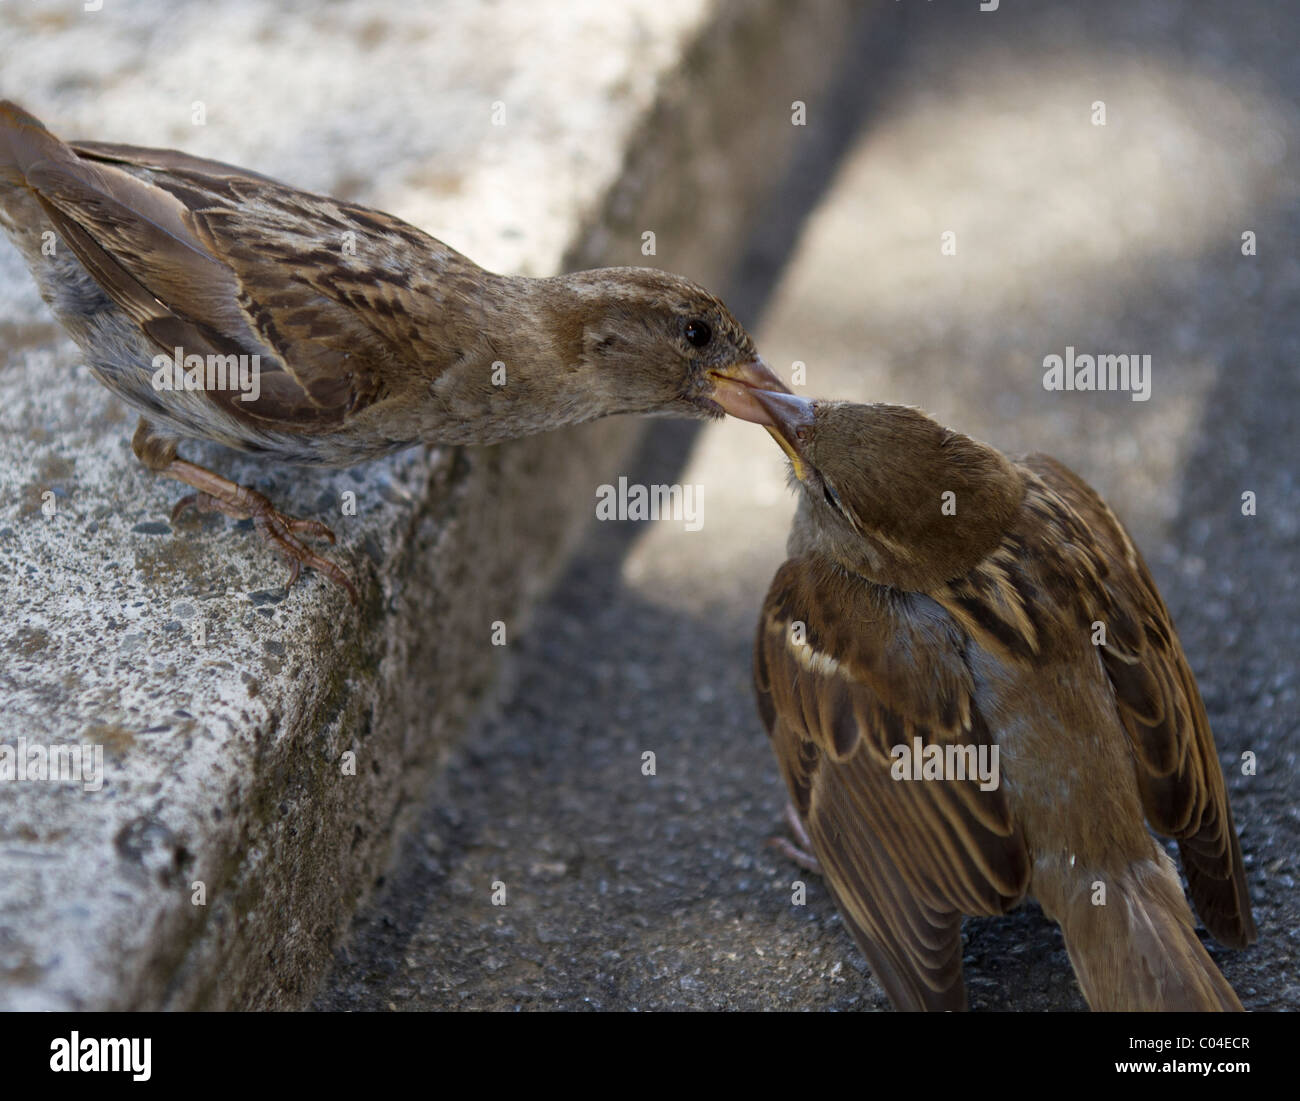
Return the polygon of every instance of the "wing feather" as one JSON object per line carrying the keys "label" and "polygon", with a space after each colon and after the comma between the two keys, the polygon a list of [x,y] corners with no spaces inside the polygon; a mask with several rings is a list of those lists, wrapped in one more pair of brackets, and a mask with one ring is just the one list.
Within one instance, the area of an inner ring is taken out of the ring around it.
{"label": "wing feather", "polygon": [[1096,562],[1102,563],[1093,616],[1107,626],[1106,644],[1101,648],[1102,661],[1115,692],[1121,720],[1133,744],[1143,808],[1151,827],[1159,833],[1177,839],[1192,898],[1205,925],[1220,942],[1237,949],[1253,943],[1257,935],[1247,891],[1241,851],[1215,743],[1200,693],[1167,609],[1143,559],[1121,523],[1096,492],[1063,465],[1047,456],[1033,455],[1024,461],[1080,518],[1097,546]]}
{"label": "wing feather", "polygon": [[[416,229],[378,212],[295,190],[259,174],[174,151],[92,142],[65,144],[17,106],[0,103],[0,137],[8,166],[38,199],[60,235],[97,282],[163,354],[181,347],[187,355],[258,356],[261,395],[248,402],[235,390],[206,390],[205,395],[241,422],[268,430],[314,432],[334,426],[387,396],[386,378],[404,378],[400,364],[419,365],[408,316],[416,312],[407,284],[414,248],[436,266],[437,259],[467,261]],[[343,245],[348,234],[373,250],[352,264]]]}
{"label": "wing feather", "polygon": [[977,781],[898,781],[891,778],[892,746],[919,737],[925,745],[989,746],[991,738],[975,704],[973,678],[963,658],[965,637],[943,610],[920,594],[892,594],[846,577],[813,556],[788,561],[777,573],[764,607],[756,643],[755,672],[759,706],[794,803],[804,821],[840,911],[895,1007],[907,1009],[961,1009],[966,1003],[961,971],[961,915],[1000,914],[1019,903],[1029,884],[1029,855],[1001,790],[980,791]]}

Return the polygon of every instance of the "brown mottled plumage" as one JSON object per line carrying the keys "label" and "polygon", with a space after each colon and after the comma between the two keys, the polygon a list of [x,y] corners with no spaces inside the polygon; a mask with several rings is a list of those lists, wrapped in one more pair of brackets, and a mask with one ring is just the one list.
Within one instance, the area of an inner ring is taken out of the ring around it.
{"label": "brown mottled plumage", "polygon": [[[791,458],[802,493],[786,562],[775,575],[758,627],[755,675],[759,706],[800,820],[842,914],[896,1009],[965,1009],[960,930],[962,916],[1003,914],[1031,894],[1061,927],[1083,993],[1094,1009],[1240,1009],[1240,1003],[1199,942],[1173,864],[1143,824],[1177,840],[1197,911],[1212,934],[1227,946],[1245,947],[1256,935],[1225,785],[1202,701],[1164,604],[1138,551],[1105,502],[1066,468],[1042,455],[1016,462],[905,407],[807,401],[790,396],[757,394],[771,432]],[[892,747],[921,744],[999,747],[1000,783],[986,792],[973,779],[892,779]]]}
{"label": "brown mottled plumage", "polygon": [[[323,525],[282,515],[261,495],[175,457],[178,438],[201,437],[286,462],[346,466],[416,444],[489,444],[617,413],[721,416],[713,396],[723,391],[744,409],[748,383],[784,389],[756,355],[751,339],[718,299],[690,281],[654,269],[614,268],[536,279],[492,274],[429,235],[383,212],[297,190],[248,170],[171,151],[89,142],[63,143],[13,103],[0,102],[0,222],[22,253],[53,313],[80,345],[98,379],[143,414],[132,445],[144,464],[200,490],[183,502],[252,518],[291,560],[291,584],[301,563],[311,565],[357,595],[343,572],[302,545],[298,534],[332,537]],[[258,356],[260,395],[246,402],[237,389],[156,389],[154,358],[178,349],[191,356]]]}

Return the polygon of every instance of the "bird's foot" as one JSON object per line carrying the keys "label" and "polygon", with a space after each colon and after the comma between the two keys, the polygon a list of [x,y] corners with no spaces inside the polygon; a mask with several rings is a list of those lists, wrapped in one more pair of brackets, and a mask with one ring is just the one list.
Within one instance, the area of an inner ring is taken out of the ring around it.
{"label": "bird's foot", "polygon": [[788,859],[810,872],[819,876],[823,874],[822,866],[813,852],[813,843],[800,817],[793,804],[787,803],[784,812],[784,817],[789,828],[794,837],[794,841],[784,837],[773,837],[766,842]]}
{"label": "bird's foot", "polygon": [[217,511],[237,519],[251,519],[263,538],[274,545],[289,562],[290,572],[286,585],[287,590],[298,580],[302,565],[311,567],[344,589],[353,605],[359,604],[358,592],[346,574],[334,563],[316,554],[299,537],[323,538],[333,545],[336,537],[327,526],[317,521],[299,518],[279,512],[265,495],[222,477],[204,468],[180,459],[174,459],[159,471],[193,487],[199,491],[179,500],[171,513],[173,522],[187,508],[193,507],[202,512]]}

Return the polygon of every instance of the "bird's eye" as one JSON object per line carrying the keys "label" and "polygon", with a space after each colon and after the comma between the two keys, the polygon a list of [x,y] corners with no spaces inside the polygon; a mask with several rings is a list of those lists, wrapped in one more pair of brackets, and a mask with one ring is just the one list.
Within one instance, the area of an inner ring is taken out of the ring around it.
{"label": "bird's eye", "polygon": [[690,320],[686,323],[684,334],[688,343],[697,348],[703,348],[710,342],[712,335],[710,326],[702,320]]}
{"label": "bird's eye", "polygon": [[847,520],[848,518],[838,494],[829,483],[823,481],[823,487],[825,499],[832,509],[842,517]]}

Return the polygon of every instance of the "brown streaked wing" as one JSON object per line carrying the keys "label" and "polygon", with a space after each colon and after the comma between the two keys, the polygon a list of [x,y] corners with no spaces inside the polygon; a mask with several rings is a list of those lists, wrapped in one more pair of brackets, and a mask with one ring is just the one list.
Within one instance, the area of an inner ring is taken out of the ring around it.
{"label": "brown streaked wing", "polygon": [[[790,793],[805,823],[839,909],[896,1009],[961,1009],[967,1004],[961,970],[961,916],[1002,914],[1019,902],[1028,887],[1030,864],[1026,847],[1000,789],[981,792],[976,781],[894,781],[889,748],[919,736],[925,745],[988,745],[992,740],[975,704],[973,680],[963,657],[965,638],[939,606],[917,594],[892,594],[844,576],[814,555],[788,561],[777,573],[764,606],[756,642],[755,677],[759,706]],[[790,644],[790,624],[802,621],[812,650],[801,652]]]}
{"label": "brown streaked wing", "polygon": [[1198,914],[1215,938],[1230,947],[1245,947],[1256,939],[1240,849],[1214,740],[1201,696],[1168,612],[1145,563],[1122,524],[1098,494],[1066,467],[1048,456],[1031,455],[1023,462],[1081,518],[1096,543],[1096,558],[1105,565],[1095,618],[1107,624],[1107,640],[1101,658],[1115,691],[1121,719],[1133,743],[1138,780],[1146,816],[1157,833],[1176,838]]}
{"label": "brown streaked wing", "polygon": [[125,144],[80,140],[67,143],[77,154],[97,161],[165,171],[194,173],[215,179],[244,179],[276,184],[282,187],[286,185],[272,178],[245,168],[214,160],[203,158],[175,150],[156,149]]}
{"label": "brown streaked wing", "polygon": [[237,303],[242,316],[264,346],[274,350],[269,363],[263,357],[260,399],[246,403],[236,395],[214,395],[234,416],[270,429],[311,431],[335,425],[384,397],[381,365],[397,359],[397,352],[365,307],[369,305],[356,280],[343,278],[342,234],[356,227],[341,203],[327,197],[299,191],[260,174],[175,151],[81,142],[78,147],[91,157],[148,172],[148,183],[174,197],[188,212],[187,225],[205,249],[231,271],[238,285]]}
{"label": "brown streaked wing", "polygon": [[[84,142],[76,151],[41,129],[23,128],[20,139],[32,146],[25,165],[26,178],[61,234],[107,294],[130,315],[162,352],[182,347],[186,353],[259,356],[261,396],[246,403],[235,390],[209,391],[208,396],[242,421],[287,431],[310,431],[333,425],[381,396],[373,366],[391,351],[348,304],[336,301],[283,266],[269,274],[280,257],[265,235],[264,197],[298,194],[257,174],[173,152]],[[208,216],[224,217],[228,233],[243,239],[261,263],[242,267],[219,249],[200,223]],[[282,206],[271,217],[292,218]]]}

